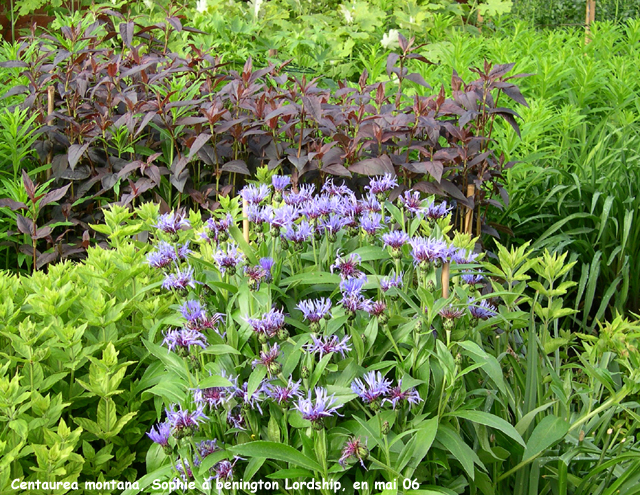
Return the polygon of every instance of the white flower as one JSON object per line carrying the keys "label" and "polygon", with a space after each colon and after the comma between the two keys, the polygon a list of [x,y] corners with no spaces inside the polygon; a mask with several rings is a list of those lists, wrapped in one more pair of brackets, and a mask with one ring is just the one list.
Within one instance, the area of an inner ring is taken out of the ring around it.
{"label": "white flower", "polygon": [[208,4],[207,0],[197,0],[196,7],[196,9],[199,13],[203,13],[207,11],[208,7],[207,2]]}
{"label": "white flower", "polygon": [[352,23],[354,19],[352,14],[350,10],[344,5],[340,5],[340,8],[343,15],[347,24],[351,24]]}
{"label": "white flower", "polygon": [[143,0],[144,5],[150,10],[153,9],[154,5],[154,4],[153,0]]}
{"label": "white flower", "polygon": [[409,21],[412,25],[415,21],[416,20],[412,17],[414,16],[410,16]]}
{"label": "white flower", "polygon": [[399,31],[395,29],[391,29],[388,33],[384,34],[381,43],[383,47],[387,49],[391,49],[399,47]]}

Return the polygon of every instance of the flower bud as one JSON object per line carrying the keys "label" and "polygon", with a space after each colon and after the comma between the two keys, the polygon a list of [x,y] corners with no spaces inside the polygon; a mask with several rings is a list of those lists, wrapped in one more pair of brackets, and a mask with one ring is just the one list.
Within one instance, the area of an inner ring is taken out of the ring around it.
{"label": "flower bud", "polygon": [[263,333],[259,333],[258,335],[258,339],[259,343],[263,344],[267,344],[269,340],[268,336],[267,335]]}
{"label": "flower bud", "polygon": [[301,371],[301,377],[304,379],[309,378],[310,374],[310,372],[307,366],[302,366]]}
{"label": "flower bud", "polygon": [[387,435],[390,431],[390,425],[388,421],[384,421],[384,422],[382,425],[382,434]]}
{"label": "flower bud", "polygon": [[286,340],[288,339],[290,334],[289,333],[285,328],[281,328],[277,333],[277,338],[282,341]]}

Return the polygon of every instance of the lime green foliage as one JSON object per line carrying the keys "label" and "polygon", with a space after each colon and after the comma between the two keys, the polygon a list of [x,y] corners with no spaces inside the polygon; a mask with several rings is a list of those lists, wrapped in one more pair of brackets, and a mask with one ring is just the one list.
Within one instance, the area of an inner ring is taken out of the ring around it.
{"label": "lime green foliage", "polygon": [[[0,274],[0,291],[3,295],[0,306],[0,432],[0,491],[6,491],[12,479],[59,481],[71,481],[86,478],[93,480],[114,478],[133,480],[140,475],[141,452],[134,446],[142,441],[152,403],[149,397],[140,395],[139,388],[148,353],[139,344],[140,336],[154,335],[174,317],[170,310],[171,296],[158,291],[158,276],[145,265],[144,245],[116,232],[112,238],[119,246],[119,250],[105,250],[99,247],[90,248],[87,259],[81,263],[66,262],[50,267],[48,274],[40,272],[31,277]],[[106,214],[109,221],[126,224],[120,228],[130,234],[148,229],[143,210],[136,218],[118,211]],[[154,213],[157,207],[149,206]]]}

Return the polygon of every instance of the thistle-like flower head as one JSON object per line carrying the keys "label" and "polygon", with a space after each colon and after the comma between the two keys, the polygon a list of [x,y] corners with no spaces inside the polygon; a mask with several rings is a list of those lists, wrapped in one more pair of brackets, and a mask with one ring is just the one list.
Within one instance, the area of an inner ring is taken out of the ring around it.
{"label": "thistle-like flower head", "polygon": [[391,381],[383,377],[380,371],[371,371],[364,374],[363,379],[356,379],[352,382],[351,387],[352,391],[355,393],[367,404],[375,402],[378,399],[382,398],[387,395],[391,387]]}

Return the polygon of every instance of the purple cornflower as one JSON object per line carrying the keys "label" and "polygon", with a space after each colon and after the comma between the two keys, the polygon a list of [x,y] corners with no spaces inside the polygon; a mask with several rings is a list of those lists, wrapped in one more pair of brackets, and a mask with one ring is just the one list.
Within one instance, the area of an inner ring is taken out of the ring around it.
{"label": "purple cornflower", "polygon": [[184,290],[188,287],[195,288],[195,282],[193,276],[194,271],[192,267],[187,267],[179,270],[174,274],[170,274],[166,276],[162,284],[162,288],[168,290],[174,289],[179,290]]}
{"label": "purple cornflower", "polygon": [[228,380],[233,384],[231,386],[221,387],[212,387],[201,389],[192,389],[194,403],[203,407],[207,406],[211,409],[217,409],[225,405],[234,397],[235,391],[237,388],[237,378],[226,374],[226,373],[223,369],[219,375]]}
{"label": "purple cornflower", "polygon": [[292,242],[298,245],[306,241],[311,237],[312,233],[312,229],[307,221],[303,220],[297,226],[292,224],[288,226],[283,236],[287,241]]}
{"label": "purple cornflower", "polygon": [[162,343],[162,345],[166,344],[169,351],[173,351],[174,349],[178,349],[178,352],[189,351],[192,346],[199,346],[205,350],[207,346],[207,341],[205,336],[200,332],[196,330],[188,328],[183,328],[179,329],[170,329],[163,334],[165,338]]}
{"label": "purple cornflower", "polygon": [[282,193],[286,187],[290,185],[291,181],[289,176],[279,176],[275,175],[273,176],[272,177],[272,186],[274,187],[275,191]]}
{"label": "purple cornflower", "polygon": [[368,234],[372,236],[379,230],[380,230],[384,227],[381,225],[382,217],[379,213],[371,213],[366,216],[362,216],[360,219],[360,225],[364,231]]}
{"label": "purple cornflower", "polygon": [[307,320],[311,323],[317,323],[325,317],[330,317],[330,311],[332,304],[330,299],[326,298],[321,298],[316,300],[306,300],[299,303],[297,307],[303,314],[303,318]]}
{"label": "purple cornflower", "polygon": [[288,227],[293,224],[293,223],[299,215],[298,209],[290,205],[284,205],[283,207],[277,208],[273,210],[273,217],[269,221],[272,228]]}
{"label": "purple cornflower", "polygon": [[318,232],[327,234],[331,241],[335,240],[336,235],[346,224],[345,218],[339,215],[331,213],[328,217],[324,218],[320,218],[317,229],[318,229]]}
{"label": "purple cornflower", "polygon": [[154,442],[164,447],[168,445],[168,441],[170,437],[171,433],[171,426],[168,422],[158,423],[155,427],[152,427],[150,431],[146,433],[149,438]]}
{"label": "purple cornflower", "polygon": [[342,451],[339,463],[343,468],[346,467],[346,461],[353,457],[360,462],[361,466],[366,469],[363,460],[368,457],[369,451],[365,443],[358,437],[351,437],[345,444]]}
{"label": "purple cornflower", "polygon": [[271,281],[272,277],[272,269],[275,264],[275,262],[272,258],[268,257],[264,257],[259,260],[259,265],[264,269],[266,273],[265,280],[267,281]]}
{"label": "purple cornflower", "polygon": [[290,377],[286,386],[267,384],[266,387],[266,395],[281,405],[288,404],[294,397],[299,398],[302,396],[302,392],[300,391],[301,381],[293,382],[292,376]]}
{"label": "purple cornflower", "polygon": [[397,178],[390,174],[383,174],[385,175],[372,178],[368,186],[365,186],[365,189],[370,191],[370,193],[376,195],[380,195],[385,193],[397,187],[398,187]]}
{"label": "purple cornflower", "polygon": [[440,316],[447,320],[454,320],[459,318],[463,316],[466,311],[462,308],[457,308],[450,304],[449,305],[440,310],[439,313]]}
{"label": "purple cornflower", "polygon": [[[228,212],[225,217],[219,220],[215,220],[214,218],[209,218],[205,224],[206,229],[212,234],[215,241],[219,242],[228,238],[228,231],[229,227],[233,224],[233,218]],[[207,234],[201,236],[207,240],[211,240]]]}
{"label": "purple cornflower", "polygon": [[445,242],[435,239],[418,237],[408,241],[412,248],[412,252],[411,254],[414,259],[414,264],[426,269],[431,263],[439,262],[446,263],[449,255],[450,250]]}
{"label": "purple cornflower", "polygon": [[349,195],[354,194],[348,186],[344,184],[337,186],[333,182],[333,177],[325,181],[322,188],[322,192],[330,195],[331,196],[336,196]]}
{"label": "purple cornflower", "polygon": [[457,264],[470,264],[475,262],[479,255],[479,253],[472,252],[468,253],[466,252],[468,251],[462,248],[458,249],[453,248],[453,252],[451,254],[451,261]]}
{"label": "purple cornflower", "polygon": [[364,381],[358,378],[353,381],[351,385],[352,391],[358,395],[365,403],[370,404],[383,397],[389,393],[391,386],[391,381],[383,377],[380,371],[370,371],[363,376]]}
{"label": "purple cornflower", "polygon": [[374,302],[365,310],[372,316],[379,317],[383,316],[384,313],[386,309],[386,304],[383,300],[379,300]]}
{"label": "purple cornflower", "polygon": [[312,221],[322,216],[318,202],[316,198],[312,198],[312,199],[303,203],[299,206],[300,214],[308,220]]}
{"label": "purple cornflower", "polygon": [[181,438],[186,433],[187,435],[199,429],[199,423],[209,419],[208,417],[204,415],[202,406],[198,406],[195,411],[191,412],[183,409],[181,405],[178,405],[178,411],[175,410],[176,404],[172,404],[169,409],[165,409],[167,417],[167,421],[170,425],[172,432],[176,438]]}
{"label": "purple cornflower", "polygon": [[288,195],[284,196],[284,200],[287,205],[298,206],[312,199],[313,193],[315,191],[315,187],[314,183],[309,185],[304,185],[300,186],[298,193],[290,192]]}
{"label": "purple cornflower", "polygon": [[463,271],[461,277],[462,281],[470,285],[475,285],[483,282],[485,277],[479,274],[474,274],[469,271]]}
{"label": "purple cornflower", "polygon": [[362,211],[366,211],[370,213],[381,212],[381,206],[378,200],[375,195],[369,194],[362,198],[359,203]]}
{"label": "purple cornflower", "polygon": [[245,430],[245,421],[244,417],[242,413],[242,407],[237,406],[227,412],[227,422],[231,427],[236,429]]}
{"label": "purple cornflower", "polygon": [[337,196],[330,196],[325,195],[314,198],[313,202],[320,216],[327,216],[333,213],[340,213],[341,209],[342,198]]}
{"label": "purple cornflower", "polygon": [[302,415],[303,419],[308,420],[314,423],[316,427],[321,426],[322,419],[330,417],[334,414],[341,416],[337,411],[343,404],[331,408],[336,401],[335,395],[327,396],[327,390],[321,387],[315,387],[315,402],[312,398],[312,392],[310,389],[306,398],[299,398],[295,408]]}
{"label": "purple cornflower", "polygon": [[364,285],[367,281],[367,276],[362,276],[358,278],[353,278],[343,279],[340,284],[340,289],[344,296],[360,296]]}
{"label": "purple cornflower", "polygon": [[399,380],[398,385],[390,389],[386,397],[383,399],[382,404],[389,402],[394,410],[399,402],[406,402],[413,405],[423,401],[419,394],[415,388],[410,388],[402,392],[402,380]]}
{"label": "purple cornflower", "polygon": [[234,392],[235,396],[241,404],[241,407],[243,404],[253,409],[257,409],[262,415],[263,412],[260,406],[260,402],[264,401],[264,395],[266,388],[266,384],[267,382],[263,380],[256,390],[255,390],[251,396],[248,395],[248,382],[243,383],[241,387],[237,387]]}
{"label": "purple cornflower", "polygon": [[268,312],[263,314],[262,319],[246,318],[245,319],[251,326],[254,331],[258,334],[262,334],[268,338],[275,336],[279,330],[283,328],[285,324],[285,319],[283,311],[273,308]]}
{"label": "purple cornflower", "polygon": [[190,222],[181,214],[173,211],[159,216],[157,222],[154,226],[165,233],[174,234],[183,229],[190,227]]}
{"label": "purple cornflower", "polygon": [[340,354],[344,358],[346,357],[346,353],[351,351],[351,348],[348,344],[351,336],[346,336],[341,340],[335,335],[317,337],[315,334],[310,334],[312,342],[304,345],[304,350],[309,353],[319,353],[319,359],[322,359],[324,355],[335,352]]}
{"label": "purple cornflower", "polygon": [[235,243],[231,242],[226,245],[226,252],[221,248],[213,255],[215,262],[216,262],[221,273],[224,274],[228,271],[230,275],[234,274],[238,265],[240,265],[244,260],[244,254],[238,250],[238,247]]}
{"label": "purple cornflower", "polygon": [[206,317],[206,313],[203,307],[199,301],[195,300],[187,300],[180,308],[180,312],[185,319],[190,323],[194,323],[198,320],[205,319]]}
{"label": "purple cornflower", "polygon": [[239,458],[236,457],[233,462],[233,463],[228,460],[224,460],[217,463],[214,467],[215,474],[213,477],[214,479],[222,481],[229,481],[233,479],[233,469],[236,463]]}
{"label": "purple cornflower", "polygon": [[280,372],[282,368],[280,364],[277,362],[277,358],[280,356],[281,352],[279,347],[276,342],[271,348],[267,347],[267,350],[260,351],[260,357],[254,360],[252,364],[253,368],[259,365],[265,366],[267,373],[269,377]]}
{"label": "purple cornflower", "polygon": [[247,210],[247,218],[251,224],[260,225],[268,221],[270,217],[271,207],[263,207],[254,204],[250,204]]}
{"label": "purple cornflower", "polygon": [[178,257],[174,246],[165,241],[161,241],[157,246],[155,251],[152,252],[147,255],[147,263],[154,268],[163,268],[171,264],[172,262],[177,261]]}
{"label": "purple cornflower", "polygon": [[471,297],[469,297],[468,302],[469,306],[469,310],[471,314],[474,318],[479,319],[486,320],[496,315],[495,307],[486,299],[483,299],[478,302]]}
{"label": "purple cornflower", "polygon": [[401,231],[394,231],[382,235],[382,240],[385,246],[392,248],[393,250],[397,250],[401,249],[404,244],[408,242],[410,238],[405,232]]}
{"label": "purple cornflower", "polygon": [[403,284],[403,271],[398,275],[391,275],[387,277],[380,279],[380,286],[383,292],[387,292],[390,288],[394,287],[397,288],[401,288]]}
{"label": "purple cornflower", "polygon": [[187,258],[189,254],[193,253],[192,252],[189,248],[189,242],[188,240],[185,244],[178,247],[177,254],[178,258],[183,260]]}
{"label": "purple cornflower", "polygon": [[420,198],[420,193],[417,191],[405,191],[403,195],[399,197],[399,200],[406,210],[412,214],[419,214],[423,213],[424,208],[422,206],[422,202]]}
{"label": "purple cornflower", "polygon": [[260,203],[268,196],[270,192],[270,188],[265,184],[260,184],[259,188],[254,185],[246,185],[239,193],[243,200],[247,201],[250,204],[256,205]]}
{"label": "purple cornflower", "polygon": [[262,280],[266,279],[267,275],[267,271],[260,265],[254,266],[246,266],[244,270],[245,276],[249,277],[248,286],[251,291],[259,291]]}
{"label": "purple cornflower", "polygon": [[443,218],[450,214],[453,209],[453,206],[448,206],[444,200],[443,202],[438,205],[433,202],[426,207],[424,211],[424,215],[431,220],[435,220]]}
{"label": "purple cornflower", "polygon": [[[188,461],[188,460],[180,458],[176,463],[176,469],[185,484],[188,480],[193,478],[193,473]],[[176,477],[173,481],[177,481]]]}
{"label": "purple cornflower", "polygon": [[193,460],[196,467],[200,466],[203,460],[209,455],[210,455],[222,449],[217,445],[217,439],[211,440],[204,440],[196,444],[197,452]]}
{"label": "purple cornflower", "polygon": [[342,257],[339,250],[337,254],[335,263],[330,268],[331,273],[333,273],[335,268],[340,274],[343,280],[354,278],[360,278],[364,275],[358,268],[362,258],[356,253],[352,253],[347,257]]}

